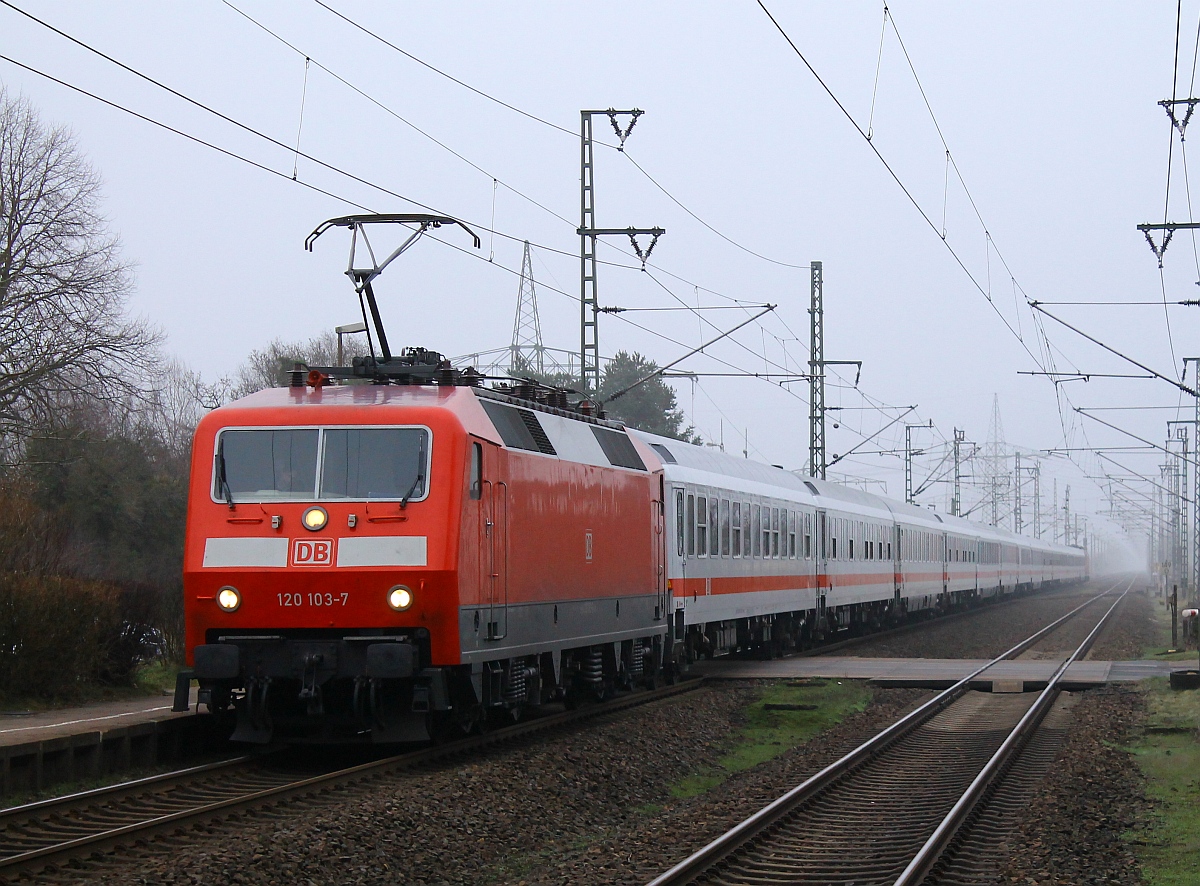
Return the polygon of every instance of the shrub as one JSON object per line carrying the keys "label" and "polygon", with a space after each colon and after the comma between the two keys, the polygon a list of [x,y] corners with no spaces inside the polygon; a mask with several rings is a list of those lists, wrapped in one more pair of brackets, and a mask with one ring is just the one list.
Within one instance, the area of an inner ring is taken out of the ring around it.
{"label": "shrub", "polygon": [[91,685],[119,678],[128,682],[132,669],[121,661],[123,627],[120,590],[111,584],[59,577],[10,574],[0,575],[0,699],[36,698],[50,700],[69,700],[81,696]]}

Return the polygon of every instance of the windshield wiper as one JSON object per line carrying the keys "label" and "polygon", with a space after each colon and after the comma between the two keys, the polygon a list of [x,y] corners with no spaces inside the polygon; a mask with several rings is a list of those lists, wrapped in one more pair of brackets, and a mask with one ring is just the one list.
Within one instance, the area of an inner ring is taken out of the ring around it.
{"label": "windshield wiper", "polygon": [[417,474],[412,484],[405,494],[400,503],[400,510],[406,509],[407,504],[419,485],[424,492],[425,466],[425,453],[426,435],[423,430],[420,448],[418,455],[418,461]]}
{"label": "windshield wiper", "polygon": [[223,495],[224,499],[230,510],[235,510],[235,505],[232,495],[231,489],[227,479],[226,465],[223,451],[224,439],[219,440],[217,452],[219,490]]}

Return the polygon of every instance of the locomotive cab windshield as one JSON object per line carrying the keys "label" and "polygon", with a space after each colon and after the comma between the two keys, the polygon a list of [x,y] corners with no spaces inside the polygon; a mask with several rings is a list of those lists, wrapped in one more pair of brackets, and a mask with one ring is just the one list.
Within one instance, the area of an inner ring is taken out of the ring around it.
{"label": "locomotive cab windshield", "polygon": [[425,499],[427,492],[430,430],[423,427],[328,427],[320,428],[281,428],[227,429],[221,432],[218,443],[212,493],[214,501],[230,503],[248,502],[326,500],[396,500],[405,503]]}

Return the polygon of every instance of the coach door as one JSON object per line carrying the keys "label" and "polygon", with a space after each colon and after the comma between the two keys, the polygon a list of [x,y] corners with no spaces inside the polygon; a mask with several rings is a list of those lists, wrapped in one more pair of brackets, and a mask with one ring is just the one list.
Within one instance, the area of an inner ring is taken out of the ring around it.
{"label": "coach door", "polygon": [[665,568],[667,538],[664,530],[665,514],[665,490],[663,476],[659,475],[659,494],[656,500],[650,502],[651,518],[654,531],[652,540],[655,590],[655,611],[654,616],[656,620],[663,618],[668,613]]}
{"label": "coach door", "polygon": [[949,578],[948,574],[949,566],[948,562],[949,558],[950,539],[946,533],[941,533],[941,540],[942,579],[943,589],[943,594],[948,593]]}
{"label": "coach door", "polygon": [[486,640],[503,639],[507,634],[508,571],[507,506],[507,485],[501,480],[489,478],[497,475],[500,450],[489,447],[490,462],[485,466],[481,487],[481,499],[479,537],[481,596],[487,611]]}
{"label": "coach door", "polygon": [[816,512],[816,532],[817,536],[815,556],[816,572],[816,581],[815,585],[817,620],[819,626],[824,627],[824,622],[827,590],[831,585],[828,573],[828,548],[827,520],[826,511],[819,508]]}

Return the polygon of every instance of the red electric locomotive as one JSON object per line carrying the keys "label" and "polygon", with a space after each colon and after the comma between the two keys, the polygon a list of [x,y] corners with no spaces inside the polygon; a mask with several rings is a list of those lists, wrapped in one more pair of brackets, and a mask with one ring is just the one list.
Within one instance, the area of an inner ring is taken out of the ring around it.
{"label": "red electric locomotive", "polygon": [[448,385],[294,386],[263,391],[210,413],[198,427],[194,445],[185,564],[187,644],[203,701],[216,711],[236,705],[239,740],[266,741],[276,732],[323,739],[422,740],[439,721],[467,729],[493,709],[509,710],[588,692],[600,695],[658,672],[668,618],[663,567],[661,475],[652,449],[611,423],[460,384],[462,376],[447,371]]}

